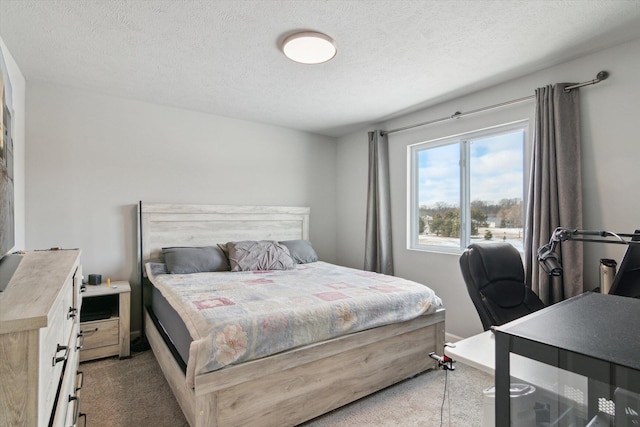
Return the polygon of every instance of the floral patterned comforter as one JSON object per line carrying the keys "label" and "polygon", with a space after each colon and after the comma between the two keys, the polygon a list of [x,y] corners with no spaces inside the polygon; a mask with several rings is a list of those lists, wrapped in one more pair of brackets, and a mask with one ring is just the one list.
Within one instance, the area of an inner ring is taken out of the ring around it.
{"label": "floral patterned comforter", "polygon": [[192,387],[195,375],[270,355],[300,346],[383,325],[409,320],[433,312],[442,305],[441,299],[428,287],[405,279],[335,265],[323,262],[297,265],[296,270],[276,271],[227,272],[184,274],[167,274],[163,264],[146,264],[148,275],[152,282],[183,319],[193,339],[187,364],[187,384]]}

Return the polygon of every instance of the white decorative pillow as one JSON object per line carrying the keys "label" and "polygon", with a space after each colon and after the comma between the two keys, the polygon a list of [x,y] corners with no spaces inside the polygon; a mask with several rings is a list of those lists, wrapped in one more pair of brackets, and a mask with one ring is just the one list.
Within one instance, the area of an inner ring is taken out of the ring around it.
{"label": "white decorative pillow", "polygon": [[289,252],[287,247],[275,241],[238,241],[227,243],[229,261],[232,271],[282,270],[294,269],[296,265]]}

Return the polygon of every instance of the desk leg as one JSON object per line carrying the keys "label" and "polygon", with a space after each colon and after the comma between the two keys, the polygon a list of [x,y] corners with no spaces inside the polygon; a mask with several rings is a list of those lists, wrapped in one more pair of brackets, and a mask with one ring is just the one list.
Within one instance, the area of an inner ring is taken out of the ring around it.
{"label": "desk leg", "polygon": [[495,334],[495,413],[496,427],[510,427],[510,358],[509,354],[510,342],[510,337],[497,331]]}

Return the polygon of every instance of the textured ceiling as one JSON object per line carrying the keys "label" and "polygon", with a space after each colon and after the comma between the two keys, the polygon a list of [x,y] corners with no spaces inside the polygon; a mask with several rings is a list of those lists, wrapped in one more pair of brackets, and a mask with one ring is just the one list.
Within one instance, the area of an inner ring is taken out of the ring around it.
{"label": "textured ceiling", "polygon": [[[559,1],[543,0],[426,0],[420,1],[384,0],[213,0],[205,1],[183,0],[162,1],[144,0],[0,0],[0,35],[28,80],[42,80],[134,99],[335,136],[339,136],[374,122],[499,83],[640,36],[640,0],[600,0]],[[319,65],[302,65],[287,60],[278,49],[278,42],[293,30],[320,30],[336,39],[338,54],[333,61]],[[598,70],[587,70],[575,79],[591,80]]]}

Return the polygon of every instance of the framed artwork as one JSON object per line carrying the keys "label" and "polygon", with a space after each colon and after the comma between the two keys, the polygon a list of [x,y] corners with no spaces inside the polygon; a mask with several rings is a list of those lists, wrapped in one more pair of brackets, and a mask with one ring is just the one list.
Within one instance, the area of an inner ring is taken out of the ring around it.
{"label": "framed artwork", "polygon": [[13,149],[13,117],[12,90],[3,53],[0,46],[0,93],[2,114],[0,116],[0,257],[13,248],[15,243],[14,186]]}

